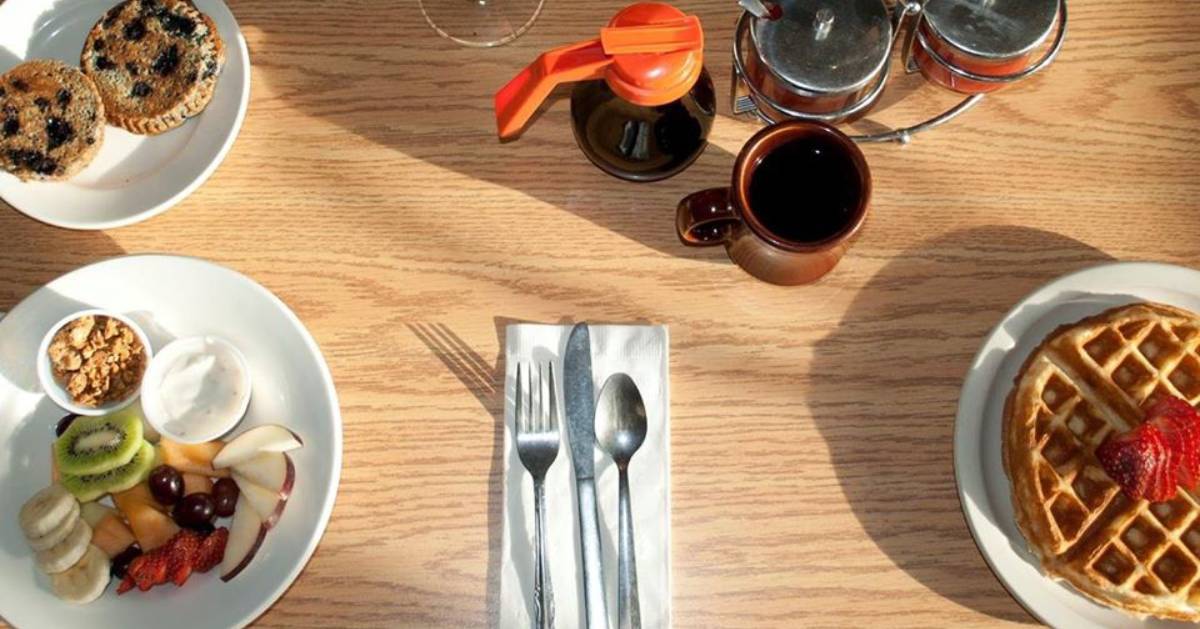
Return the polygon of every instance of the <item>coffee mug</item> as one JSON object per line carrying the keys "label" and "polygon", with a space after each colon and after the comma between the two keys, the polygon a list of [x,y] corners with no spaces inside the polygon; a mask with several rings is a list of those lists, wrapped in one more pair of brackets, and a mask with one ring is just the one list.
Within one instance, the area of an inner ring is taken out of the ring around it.
{"label": "coffee mug", "polygon": [[774,284],[795,285],[813,282],[829,272],[840,260],[865,221],[871,193],[870,171],[862,152],[850,138],[830,125],[807,121],[787,121],[763,128],[746,143],[735,160],[731,187],[707,189],[685,197],[677,208],[677,230],[682,243],[691,246],[724,245],[730,258],[752,276]]}

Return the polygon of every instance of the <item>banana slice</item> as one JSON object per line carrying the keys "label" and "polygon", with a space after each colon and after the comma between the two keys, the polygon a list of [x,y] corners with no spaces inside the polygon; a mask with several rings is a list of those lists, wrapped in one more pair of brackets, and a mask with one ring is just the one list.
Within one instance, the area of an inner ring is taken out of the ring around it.
{"label": "banana slice", "polygon": [[81,509],[79,503],[75,502],[66,516],[59,525],[44,536],[33,538],[29,538],[28,542],[31,548],[36,551],[41,551],[49,549],[65,540],[73,529],[76,521],[81,517]]}
{"label": "banana slice", "polygon": [[60,484],[56,483],[40,491],[27,501],[22,507],[19,514],[19,523],[25,535],[29,539],[43,537],[59,526],[72,510],[78,508],[78,502],[73,495]]}
{"label": "banana slice", "polygon": [[52,575],[51,580],[52,589],[59,598],[67,602],[81,604],[88,603],[99,597],[106,589],[110,580],[110,560],[101,549],[89,544],[80,560],[64,572]]}
{"label": "banana slice", "polygon": [[82,518],[77,518],[74,526],[63,541],[48,549],[37,553],[36,560],[40,569],[47,574],[56,574],[64,571],[73,566],[84,554],[90,545],[92,530]]}

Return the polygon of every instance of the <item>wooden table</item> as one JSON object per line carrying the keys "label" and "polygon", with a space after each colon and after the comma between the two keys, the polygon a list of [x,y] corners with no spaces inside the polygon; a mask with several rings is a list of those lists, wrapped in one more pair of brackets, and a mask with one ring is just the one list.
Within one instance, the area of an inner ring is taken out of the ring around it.
{"label": "wooden table", "polygon": [[[906,146],[866,145],[875,183],[873,210],[861,239],[836,271],[814,286],[782,289],[752,280],[715,249],[684,249],[674,235],[673,208],[683,194],[727,182],[734,154],[758,126],[728,118],[731,36],[737,10],[732,0],[679,2],[703,18],[721,109],[708,150],[691,169],[669,181],[634,186],[593,169],[573,144],[565,99],[558,102],[516,143],[501,145],[495,139],[490,95],[542,49],[590,36],[622,3],[548,0],[538,25],[512,45],[494,50],[460,49],[433,34],[415,1],[231,2],[250,46],[254,69],[251,106],[241,136],[213,178],[178,207],[146,223],[106,233],[73,233],[40,225],[7,208],[0,212],[0,309],[10,308],[39,285],[82,264],[125,253],[167,252],[205,257],[249,274],[293,306],[320,343],[336,379],[345,417],[345,461],[340,495],[324,541],[301,578],[259,624],[286,627],[370,626],[391,627],[482,626],[496,615],[500,550],[501,342],[505,325],[518,321],[656,322],[670,325],[672,335],[674,606],[677,627],[966,626],[1032,622],[987,569],[963,523],[954,485],[951,435],[960,382],[982,337],[1014,301],[1056,275],[1113,259],[1200,265],[1200,15],[1189,0],[1128,4],[1073,2],[1070,36],[1061,58],[1043,75],[992,97],[959,120]],[[913,122],[954,102],[956,97],[914,79],[899,82],[869,119],[885,126]]]}

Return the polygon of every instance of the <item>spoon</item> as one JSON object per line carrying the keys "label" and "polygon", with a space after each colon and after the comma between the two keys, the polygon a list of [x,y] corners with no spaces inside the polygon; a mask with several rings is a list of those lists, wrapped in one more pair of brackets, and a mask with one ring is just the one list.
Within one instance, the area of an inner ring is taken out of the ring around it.
{"label": "spoon", "polygon": [[619,556],[618,616],[620,629],[641,629],[630,496],[627,470],[629,461],[642,444],[647,433],[647,422],[644,404],[637,386],[627,374],[617,373],[609,377],[603,385],[597,404],[595,423],[597,442],[612,458],[619,471]]}

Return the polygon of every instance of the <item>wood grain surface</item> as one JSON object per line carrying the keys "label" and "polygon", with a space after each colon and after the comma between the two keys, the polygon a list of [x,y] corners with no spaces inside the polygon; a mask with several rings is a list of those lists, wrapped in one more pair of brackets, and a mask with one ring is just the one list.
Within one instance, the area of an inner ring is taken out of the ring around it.
{"label": "wood grain surface", "polygon": [[[175,209],[137,226],[104,233],[75,233],[43,226],[6,207],[0,213],[0,309],[8,309],[44,282],[83,264],[126,253],[165,252],[205,257],[255,277],[297,311],[327,355],[344,406],[345,452],[341,491],[325,539],[300,579],[258,624],[283,627],[486,627],[495,616],[500,550],[500,345],[505,325],[518,320],[668,323],[672,336],[674,605],[677,627],[972,626],[1033,622],[990,573],[963,524],[952,469],[952,427],[960,383],[981,338],[1017,299],[1060,274],[1111,260],[1151,260],[1200,266],[1200,17],[1193,0],[1071,4],[1071,32],[1061,57],[1045,74],[986,99],[975,111],[907,146],[866,145],[875,185],[872,212],[860,239],[836,271],[814,286],[784,289],[757,282],[728,262],[722,250],[681,247],[673,230],[673,207],[684,194],[728,182],[734,153],[759,126],[729,118],[730,40],[738,10],[732,0],[678,2],[702,18],[721,108],[707,152],[684,174],[664,182],[636,185],[609,177],[589,164],[571,140],[566,99],[558,99],[518,142],[501,144],[495,138],[490,95],[543,49],[592,36],[623,2],[549,0],[535,28],[511,45],[490,51],[459,48],[431,32],[414,0],[233,0],[253,61],[252,100],[241,136],[213,178]],[[955,102],[956,97],[911,77],[898,83],[860,129],[914,122]]]}

